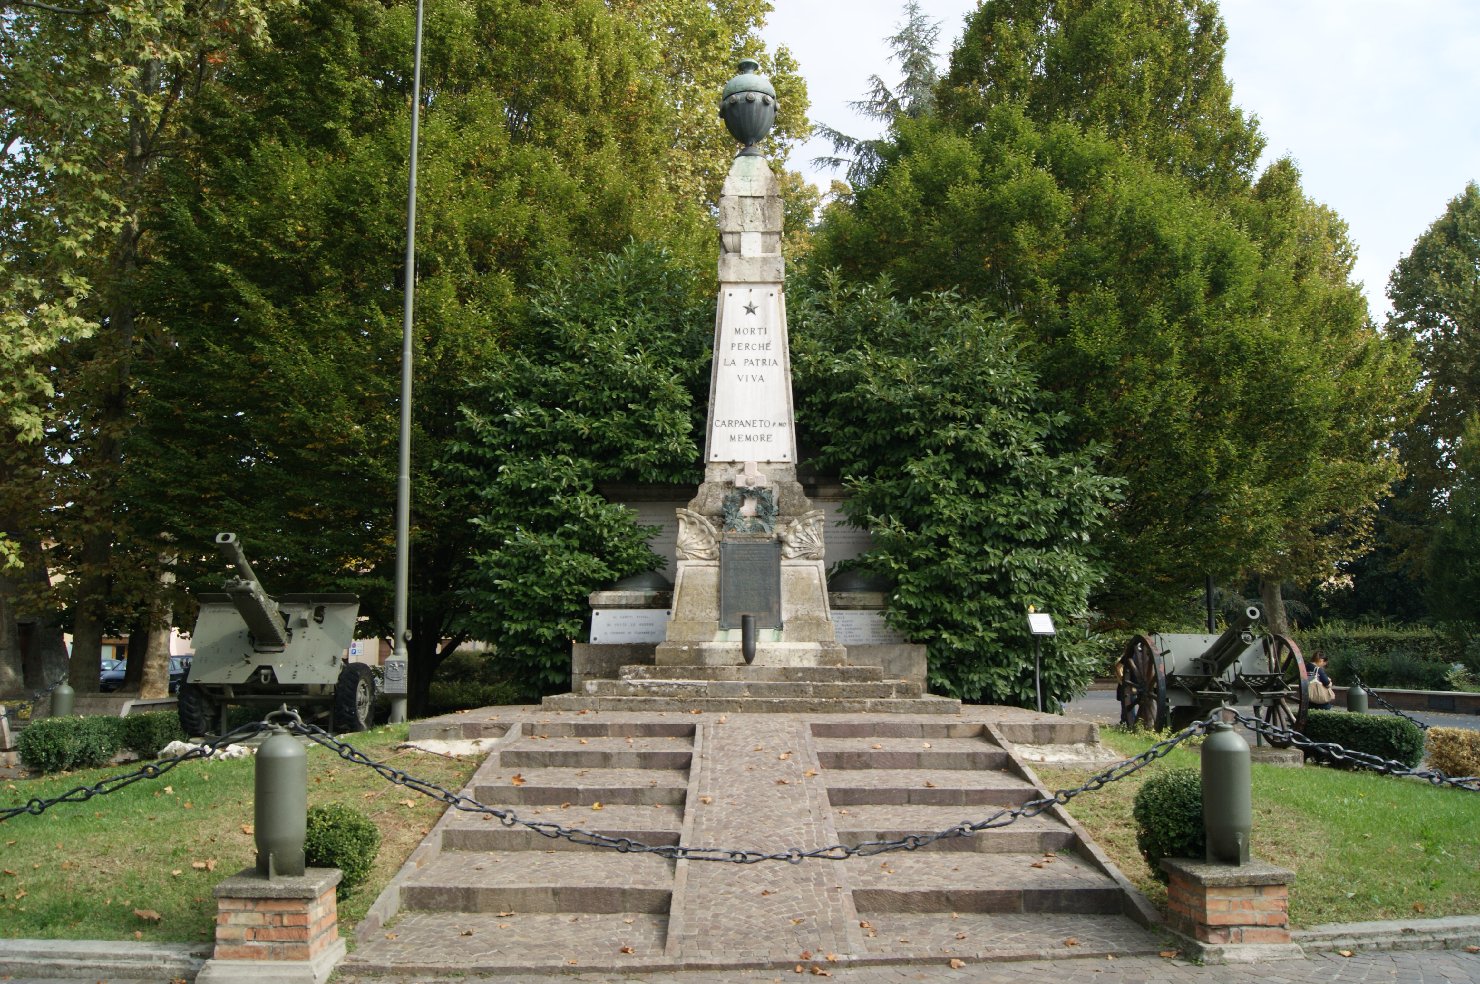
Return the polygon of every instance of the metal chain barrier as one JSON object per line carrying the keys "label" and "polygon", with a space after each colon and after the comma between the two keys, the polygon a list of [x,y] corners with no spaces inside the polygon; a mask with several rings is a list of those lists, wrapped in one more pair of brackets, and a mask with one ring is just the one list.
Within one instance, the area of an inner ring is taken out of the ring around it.
{"label": "metal chain barrier", "polygon": [[497,809],[376,760],[318,727],[303,723],[294,711],[272,712],[266,721],[247,724],[214,741],[199,745],[177,757],[158,760],[130,773],[105,779],[91,786],[80,786],[52,799],[32,799],[26,805],[0,810],[0,822],[21,814],[37,815],[60,803],[82,802],[120,790],[140,780],[158,778],[183,762],[207,757],[228,744],[249,738],[277,724],[334,752],[342,760],[369,768],[388,781],[439,801],[458,811],[492,816],[508,827],[520,826],[551,839],[564,839],[574,844],[678,860],[725,861],[744,865],[773,860],[797,864],[807,859],[842,860],[855,856],[867,857],[899,850],[913,851],[948,838],[972,836],[983,830],[1005,828],[1023,817],[1034,817],[1057,805],[1066,805],[1077,796],[1133,775],[1186,741],[1205,734],[1212,723],[1227,712],[1248,730],[1335,761],[1390,775],[1420,778],[1430,783],[1480,792],[1480,777],[1451,777],[1433,770],[1412,770],[1400,763],[1333,744],[1314,742],[1303,735],[1225,707],[1148,748],[1145,752],[1101,771],[1079,786],[1008,809],[1002,809],[977,822],[963,822],[935,832],[849,845],[838,844],[805,851],[794,848],[779,852],[646,844],[628,837],[614,837],[595,831],[522,818],[511,810]]}
{"label": "metal chain barrier", "polygon": [[1064,805],[1083,792],[1097,790],[1114,781],[1125,778],[1166,755],[1183,742],[1206,732],[1209,722],[1199,721],[1137,755],[1097,774],[1076,788],[1056,791],[1052,796],[1035,799],[1015,808],[1001,810],[975,823],[964,822],[930,834],[910,835],[893,840],[866,841],[853,846],[838,844],[806,851],[795,848],[780,852],[647,844],[625,837],[614,837],[581,828],[568,828],[556,823],[523,819],[512,811],[494,808],[374,760],[313,725],[291,724],[290,730],[334,751],[344,760],[371,768],[387,780],[439,800],[459,811],[492,816],[508,827],[520,826],[552,839],[562,838],[572,843],[630,853],[647,854],[674,860],[725,861],[740,864],[752,864],[764,861],[783,861],[795,864],[807,859],[842,860],[855,856],[868,857],[896,850],[913,851],[946,838],[969,837],[980,831],[1005,827],[1021,818],[1036,816],[1055,805]]}
{"label": "metal chain barrier", "polygon": [[1419,727],[1422,731],[1427,731],[1430,726],[1418,720],[1392,704],[1356,677],[1355,682],[1368,696],[1374,702],[1379,706]]}
{"label": "metal chain barrier", "polygon": [[47,698],[63,683],[67,681],[67,676],[64,674],[50,685],[33,692],[30,696],[20,699],[14,707],[0,706],[0,714],[8,714],[16,720],[20,711],[24,708],[31,708],[34,714],[34,708],[43,700]]}
{"label": "metal chain barrier", "polygon": [[1436,770],[1413,770],[1402,763],[1361,751],[1349,750],[1338,744],[1312,741],[1299,732],[1279,727],[1252,716],[1247,716],[1232,708],[1225,708],[1245,727],[1265,737],[1287,743],[1304,751],[1313,751],[1320,757],[1338,763],[1354,765],[1367,770],[1395,776],[1418,778],[1437,786],[1444,785],[1467,790],[1480,792],[1480,777],[1452,777]]}
{"label": "metal chain barrier", "polygon": [[94,784],[75,787],[59,796],[48,799],[33,798],[24,805],[0,809],[0,823],[22,814],[37,815],[58,804],[86,802],[96,796],[113,793],[143,779],[157,779],[184,762],[208,757],[227,745],[249,739],[270,726],[265,722],[254,722],[239,727],[212,742],[201,744],[178,756],[156,760],[129,773],[105,778]]}

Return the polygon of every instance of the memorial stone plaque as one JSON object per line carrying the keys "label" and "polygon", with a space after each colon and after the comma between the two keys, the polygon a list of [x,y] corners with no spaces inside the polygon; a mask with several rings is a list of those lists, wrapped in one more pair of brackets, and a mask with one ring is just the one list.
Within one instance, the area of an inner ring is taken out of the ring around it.
{"label": "memorial stone plaque", "polygon": [[754,615],[757,628],[777,629],[782,627],[780,589],[780,542],[774,539],[760,542],[721,542],[720,547],[720,629],[740,628],[742,614]]}

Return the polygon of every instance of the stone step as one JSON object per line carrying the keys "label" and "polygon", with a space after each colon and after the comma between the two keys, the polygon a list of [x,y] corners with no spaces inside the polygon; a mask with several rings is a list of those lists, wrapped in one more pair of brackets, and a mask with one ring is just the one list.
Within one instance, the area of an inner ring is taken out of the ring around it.
{"label": "stone step", "polygon": [[964,958],[967,963],[1063,959],[1072,958],[1104,961],[1106,957],[1154,956],[1167,947],[1159,935],[1118,914],[984,913],[953,911],[948,915],[941,912],[870,912],[863,921],[865,950],[869,955],[937,962],[954,957]]}
{"label": "stone step", "polygon": [[622,666],[618,675],[624,680],[743,681],[852,682],[878,682],[885,679],[881,667],[865,665],[824,666],[697,665],[691,666],[659,666],[639,664]]}
{"label": "stone step", "polygon": [[402,912],[390,933],[377,933],[358,942],[351,960],[354,975],[382,975],[400,980],[433,977],[459,979],[467,975],[490,976],[536,971],[575,973],[601,968],[599,980],[626,979],[621,968],[650,966],[663,960],[668,928],[668,915],[643,913],[551,913],[516,911],[511,914],[464,912],[411,912]]}
{"label": "stone step", "polygon": [[521,729],[524,735],[537,738],[578,737],[686,738],[692,741],[697,727],[691,722],[657,720],[653,719],[619,720],[601,720],[553,720],[524,722]]}
{"label": "stone step", "polygon": [[599,768],[687,770],[690,765],[692,753],[689,741],[675,738],[555,737],[544,739],[529,737],[499,752],[499,764],[506,769],[566,768],[585,769]]}
{"label": "stone step", "polygon": [[[848,807],[835,807],[832,812],[834,825],[841,843],[851,846],[870,841],[896,841],[911,835],[925,835],[949,829],[961,823],[973,823],[984,818],[965,815],[961,808],[930,806],[902,806],[859,805]],[[1052,816],[1041,814],[1035,817],[1023,817],[1004,827],[981,830],[970,835],[943,838],[919,849],[928,851],[1031,854],[1069,850],[1077,839],[1067,825]]]}
{"label": "stone step", "polygon": [[867,682],[847,681],[816,682],[792,680],[708,680],[686,679],[651,680],[624,680],[592,680],[585,683],[585,694],[598,697],[740,698],[867,699],[918,698],[923,692],[919,683],[904,680]]}
{"label": "stone step", "polygon": [[475,777],[472,796],[485,805],[557,805],[566,803],[588,807],[595,803],[639,805],[683,805],[689,780],[686,771],[659,769],[601,769],[553,768],[509,769],[500,764],[496,770],[481,771]]}
{"label": "stone step", "polygon": [[826,769],[858,770],[871,769],[972,770],[992,770],[1004,768],[1010,759],[1004,750],[979,738],[814,738],[820,765]]}
{"label": "stone step", "polygon": [[814,698],[619,697],[564,694],[544,698],[541,708],[547,711],[630,712],[656,713],[667,712],[690,713],[867,713],[956,715],[961,711],[958,700],[929,695],[916,698],[872,699]]}
{"label": "stone step", "polygon": [[981,738],[992,739],[983,725],[955,720],[924,718],[889,718],[858,720],[826,720],[810,722],[811,732],[815,738],[848,738],[852,739],[913,738],[929,740],[944,738]]}
{"label": "stone step", "polygon": [[[828,798],[832,806],[884,805],[1015,807],[1042,796],[1032,784],[1000,771],[978,772],[954,770],[877,770],[836,770],[823,773],[828,789]],[[978,821],[997,811],[981,810],[982,816],[960,818]]]}
{"label": "stone step", "polygon": [[[539,823],[557,824],[568,829],[578,829],[613,837],[627,838],[648,845],[673,845],[678,843],[683,811],[673,806],[608,805],[598,811],[585,806],[516,807],[510,804],[496,804],[500,809],[512,809],[521,819]],[[563,837],[550,837],[520,824],[509,826],[488,815],[457,814],[449,818],[442,835],[442,850],[447,851],[480,852],[505,851],[555,851],[568,850],[597,851],[606,849],[573,842]]]}
{"label": "stone step", "polygon": [[1087,862],[1068,854],[988,854],[957,852],[898,852],[880,856],[852,871],[853,899],[857,912],[962,912],[1121,913],[1126,898],[1115,880]]}
{"label": "stone step", "polygon": [[566,852],[471,856],[463,852],[441,853],[414,872],[400,888],[402,905],[410,910],[473,913],[667,913],[672,892],[674,863],[654,856],[605,852]]}

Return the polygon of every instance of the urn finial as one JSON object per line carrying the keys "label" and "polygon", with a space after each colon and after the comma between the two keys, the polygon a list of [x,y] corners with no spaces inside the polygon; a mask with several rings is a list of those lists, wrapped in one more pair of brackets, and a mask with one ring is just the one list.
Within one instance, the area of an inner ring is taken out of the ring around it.
{"label": "urn finial", "polygon": [[729,131],[743,146],[738,154],[755,156],[761,154],[756,145],[766,137],[774,123],[778,102],[774,88],[766,78],[758,74],[759,63],[747,57],[739,62],[739,74],[728,82],[722,92],[720,102],[720,115]]}

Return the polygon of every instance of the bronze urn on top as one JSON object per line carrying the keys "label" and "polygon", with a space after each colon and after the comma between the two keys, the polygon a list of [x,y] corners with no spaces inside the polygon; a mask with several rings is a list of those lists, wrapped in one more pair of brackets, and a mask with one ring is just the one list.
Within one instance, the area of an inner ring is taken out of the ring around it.
{"label": "bronze urn on top", "polygon": [[720,115],[731,135],[743,145],[739,155],[760,155],[756,146],[768,134],[774,123],[778,102],[774,88],[766,78],[758,74],[759,63],[752,59],[744,59],[739,64],[739,74],[728,82],[722,92],[720,102]]}

